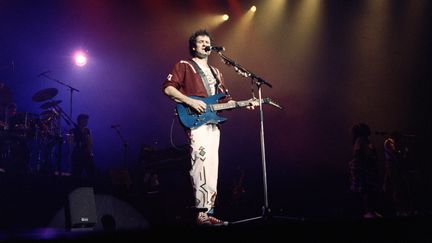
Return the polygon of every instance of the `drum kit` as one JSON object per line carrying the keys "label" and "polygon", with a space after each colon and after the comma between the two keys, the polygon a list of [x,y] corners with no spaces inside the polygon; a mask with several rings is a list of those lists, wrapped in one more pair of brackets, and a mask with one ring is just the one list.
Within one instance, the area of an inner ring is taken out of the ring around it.
{"label": "drum kit", "polygon": [[39,91],[32,96],[32,100],[35,102],[44,102],[39,107],[43,110],[35,120],[36,135],[38,135],[38,139],[45,141],[50,140],[55,137],[61,136],[60,119],[60,108],[57,106],[63,101],[59,100],[51,100],[58,94],[58,90],[54,88],[48,88]]}
{"label": "drum kit", "polygon": [[37,114],[26,112],[17,112],[15,103],[11,102],[11,96],[7,87],[3,85],[0,89],[0,169],[17,173],[39,173],[44,172],[50,173],[59,168],[61,157],[61,149],[56,149],[64,143],[62,134],[61,123],[61,118],[64,117],[63,111],[59,106],[63,100],[54,100],[58,93],[57,88],[49,88],[43,89],[35,93],[32,97],[32,101],[41,103],[39,107],[43,111]]}

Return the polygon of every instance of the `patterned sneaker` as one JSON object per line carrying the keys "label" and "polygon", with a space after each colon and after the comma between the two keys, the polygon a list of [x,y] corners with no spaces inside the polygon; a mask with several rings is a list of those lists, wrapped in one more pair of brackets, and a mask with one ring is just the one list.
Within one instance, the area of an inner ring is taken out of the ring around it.
{"label": "patterned sneaker", "polygon": [[382,214],[379,213],[375,211],[374,214],[375,214],[377,218],[383,218]]}
{"label": "patterned sneaker", "polygon": [[209,217],[206,213],[202,212],[199,212],[197,218],[196,222],[198,226],[212,226],[212,222],[210,221]]}
{"label": "patterned sneaker", "polygon": [[363,218],[367,219],[371,219],[382,218],[382,215],[379,214],[375,212],[368,212],[364,214],[363,217]]}
{"label": "patterned sneaker", "polygon": [[208,216],[208,219],[210,223],[214,226],[226,226],[228,225],[228,221],[224,221],[216,218],[212,216]]}

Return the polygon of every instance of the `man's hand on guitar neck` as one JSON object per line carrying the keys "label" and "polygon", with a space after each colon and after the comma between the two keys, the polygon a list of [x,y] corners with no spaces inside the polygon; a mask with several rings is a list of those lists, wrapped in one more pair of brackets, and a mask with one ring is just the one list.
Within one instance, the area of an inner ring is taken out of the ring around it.
{"label": "man's hand on guitar neck", "polygon": [[245,107],[250,110],[254,110],[256,106],[259,106],[259,101],[257,100],[259,99],[253,98],[249,100],[250,102],[251,103],[247,106]]}
{"label": "man's hand on guitar neck", "polygon": [[[245,107],[250,110],[254,110],[256,106],[259,106],[259,103],[257,99],[255,98],[253,98],[249,100],[249,105]],[[226,103],[235,103],[238,101],[233,100],[231,100]]]}

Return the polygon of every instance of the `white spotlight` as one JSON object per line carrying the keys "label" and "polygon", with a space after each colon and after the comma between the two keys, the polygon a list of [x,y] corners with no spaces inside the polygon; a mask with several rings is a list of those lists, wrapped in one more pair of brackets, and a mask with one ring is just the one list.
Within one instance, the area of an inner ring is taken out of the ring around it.
{"label": "white spotlight", "polygon": [[85,53],[80,51],[79,51],[75,53],[73,59],[74,57],[74,64],[79,67],[82,67],[86,65],[87,63],[87,57]]}

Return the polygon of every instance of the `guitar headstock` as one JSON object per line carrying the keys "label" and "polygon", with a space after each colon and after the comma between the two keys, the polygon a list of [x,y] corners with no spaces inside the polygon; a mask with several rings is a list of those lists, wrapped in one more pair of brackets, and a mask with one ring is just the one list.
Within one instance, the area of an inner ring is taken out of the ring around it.
{"label": "guitar headstock", "polygon": [[264,104],[268,104],[274,106],[279,109],[281,110],[283,109],[281,105],[280,105],[276,102],[269,98],[264,98],[263,101]]}

